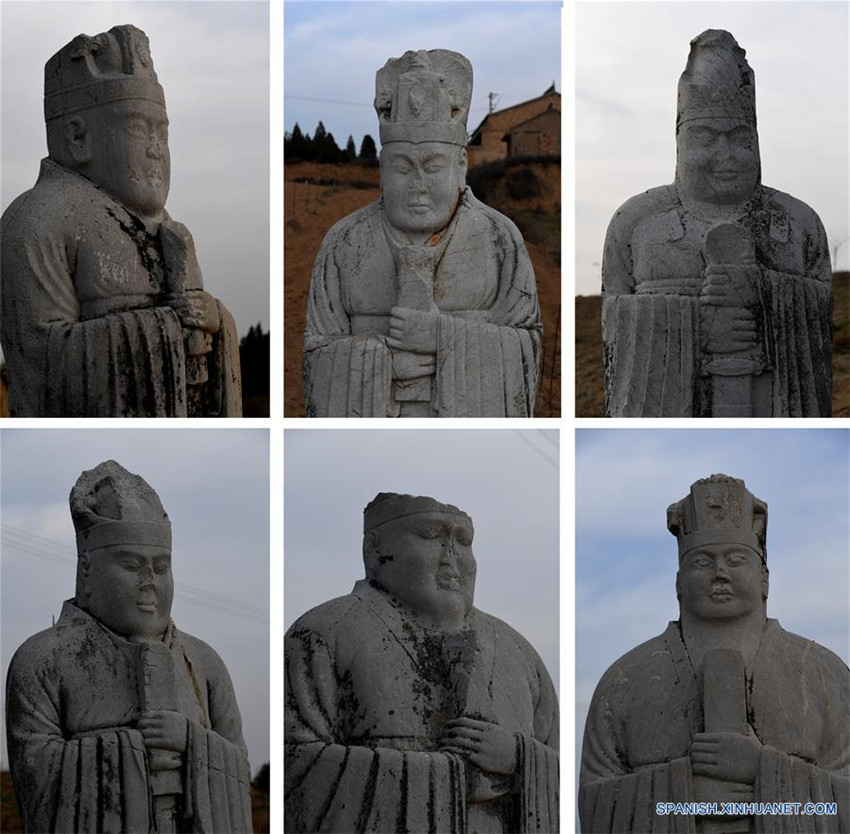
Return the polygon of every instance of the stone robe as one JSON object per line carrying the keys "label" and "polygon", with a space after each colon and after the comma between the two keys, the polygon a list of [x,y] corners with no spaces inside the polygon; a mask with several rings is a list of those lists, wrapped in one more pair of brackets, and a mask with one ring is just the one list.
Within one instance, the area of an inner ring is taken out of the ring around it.
{"label": "stone robe", "polygon": [[[699,830],[693,817],[656,815],[655,803],[695,801],[694,780],[689,756],[693,734],[704,732],[702,693],[683,643],[678,622],[671,622],[665,632],[627,653],[609,668],[597,686],[587,719],[583,745],[579,807],[583,832],[693,832]],[[838,802],[839,816],[754,816],[754,832],[850,832],[850,672],[845,664],[827,648],[783,630],[776,620],[767,619],[756,660],[747,671],[746,703],[749,723],[763,745],[752,797],[741,802]]]}
{"label": "stone robe", "polygon": [[[520,233],[509,219],[478,201],[467,187],[449,226],[429,242],[437,265],[431,294],[439,311],[436,377],[424,380],[431,417],[532,417],[539,368],[542,330],[533,269]],[[401,384],[393,379],[392,352],[386,343],[391,309],[398,304],[399,286],[397,263],[399,243],[387,222],[381,199],[343,219],[329,230],[316,259],[311,283],[305,336],[304,381],[308,417],[399,417],[403,402],[423,398],[418,383]]]}
{"label": "stone robe", "polygon": [[[304,615],[290,628],[285,640],[285,831],[290,832],[416,832],[420,834],[453,834],[481,832],[553,832],[558,830],[558,706],[551,680],[533,648],[504,622],[474,609],[468,626],[480,648],[472,669],[446,666],[443,635],[427,632],[379,591],[361,579],[351,594],[321,605]],[[513,776],[487,775],[461,757],[437,750],[446,719],[457,717],[461,700],[467,714],[490,720],[516,734],[518,766]]]}
{"label": "stone robe", "polygon": [[[166,270],[158,237],[137,217],[88,180],[46,159],[35,187],[17,198],[3,214],[0,277],[0,336],[10,376],[10,409],[13,416],[112,417],[187,416],[186,361],[183,330],[174,309],[165,305]],[[238,339],[232,315],[218,302],[222,330],[213,337],[213,352],[206,355],[210,381],[203,386],[201,404],[204,416],[241,416],[241,402]]]}
{"label": "stone robe", "polygon": [[[603,331],[607,417],[672,417],[711,416],[711,380],[700,371],[699,299],[706,262],[702,242],[711,224],[685,211],[674,184],[650,190],[625,202],[609,225],[603,257]],[[757,416],[811,417],[831,415],[831,268],[826,234],[816,213],[799,199],[760,185],[745,214],[736,221],[750,231],[756,244],[756,262],[760,268],[754,313],[765,374],[754,377],[761,405]]]}
{"label": "stone robe", "polygon": [[[119,637],[68,600],[56,625],[29,638],[16,652],[8,671],[6,713],[11,774],[25,832],[78,832],[82,834],[154,831],[153,802],[154,783],[141,732],[135,726],[140,714],[141,645]],[[188,744],[167,791],[182,794],[182,832],[251,832],[250,774],[240,715],[228,672],[218,655],[205,643],[170,626],[165,641],[173,668],[166,670],[173,677],[175,702],[169,707],[188,718]]]}

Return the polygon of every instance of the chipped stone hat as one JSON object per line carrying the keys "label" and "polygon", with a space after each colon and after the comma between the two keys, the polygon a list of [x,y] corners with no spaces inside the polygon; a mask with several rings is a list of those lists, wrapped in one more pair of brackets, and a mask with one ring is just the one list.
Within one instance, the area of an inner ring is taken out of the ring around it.
{"label": "chipped stone hat", "polygon": [[472,66],[467,58],[456,52],[438,49],[432,50],[407,51],[401,58],[390,59],[376,75],[376,93],[374,104],[379,120],[379,136],[382,144],[401,141],[418,143],[435,141],[465,147],[467,143],[467,120],[472,94]]}
{"label": "chipped stone hat", "polygon": [[157,494],[143,478],[130,472],[112,459],[82,473],[70,493],[70,509],[76,533],[78,554],[113,545],[150,545],[171,548],[171,524]]}
{"label": "chipped stone hat", "polygon": [[743,480],[721,474],[717,474],[694,482],[688,496],[667,508],[667,529],[677,537],[680,561],[685,554],[696,547],[712,544],[745,544],[758,552],[764,562],[767,558],[766,549],[767,505],[748,491]]}
{"label": "chipped stone hat", "polygon": [[364,533],[392,520],[423,513],[446,513],[459,515],[465,517],[472,525],[472,521],[468,514],[453,505],[441,503],[429,497],[392,493],[380,493],[364,508]]}
{"label": "chipped stone hat", "polygon": [[121,25],[95,36],[79,35],[52,57],[45,66],[44,112],[46,121],[115,101],[135,99],[147,100],[165,106],[164,92],[158,81],[150,53],[148,38],[144,32],[132,25]]}
{"label": "chipped stone hat", "polygon": [[708,29],[692,40],[687,65],[678,83],[677,127],[690,120],[710,118],[734,118],[756,127],[755,90],[754,73],[746,61],[746,53],[728,31]]}

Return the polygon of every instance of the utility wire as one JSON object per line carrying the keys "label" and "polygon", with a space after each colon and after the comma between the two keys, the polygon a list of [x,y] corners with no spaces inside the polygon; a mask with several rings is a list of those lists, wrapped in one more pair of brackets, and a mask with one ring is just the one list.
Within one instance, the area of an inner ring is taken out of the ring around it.
{"label": "utility wire", "polygon": [[[0,525],[4,545],[23,553],[48,561],[70,567],[76,560],[76,556],[71,549],[56,542],[4,523]],[[236,617],[261,622],[268,622],[268,612],[265,608],[182,583],[174,590],[177,597],[187,602]]]}

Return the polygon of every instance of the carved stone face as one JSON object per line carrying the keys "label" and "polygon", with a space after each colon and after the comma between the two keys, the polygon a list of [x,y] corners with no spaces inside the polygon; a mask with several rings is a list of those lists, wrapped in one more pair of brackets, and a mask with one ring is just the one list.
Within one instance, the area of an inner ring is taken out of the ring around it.
{"label": "carved stone face", "polygon": [[750,198],[759,180],[760,164],[757,133],[754,127],[741,120],[712,118],[688,121],[680,127],[677,136],[677,181],[685,197],[695,201],[723,205],[737,205]]}
{"label": "carved stone face", "polygon": [[742,544],[702,545],[686,553],[682,560],[677,577],[677,589],[682,609],[701,619],[730,619],[751,613],[761,607],[767,594],[767,573],[763,571],[760,557],[752,548]]}
{"label": "carved stone face", "polygon": [[465,615],[472,609],[477,566],[472,549],[473,528],[465,516],[452,513],[428,512],[413,515],[387,522],[368,534],[372,539],[372,551],[367,556],[367,566],[371,565],[371,576],[392,596],[414,612],[435,617]]}
{"label": "carved stone face", "polygon": [[441,230],[447,226],[455,210],[461,192],[464,188],[467,164],[465,151],[456,146],[438,142],[415,143],[393,142],[383,147],[381,154],[381,174],[384,205],[391,225],[404,232],[416,234],[430,234]]}
{"label": "carved stone face", "polygon": [[174,591],[170,549],[162,546],[146,545],[115,545],[100,548],[82,557],[87,560],[87,572],[82,584],[84,599],[78,600],[85,609],[114,632],[129,639],[143,639],[152,640],[160,638],[169,623]]}
{"label": "carved stone face", "polygon": [[130,210],[145,217],[159,219],[165,205],[170,186],[170,157],[168,145],[168,120],[165,108],[154,102],[139,100],[128,100],[85,111],[86,124],[91,141],[91,161],[79,169],[82,174],[101,187]]}

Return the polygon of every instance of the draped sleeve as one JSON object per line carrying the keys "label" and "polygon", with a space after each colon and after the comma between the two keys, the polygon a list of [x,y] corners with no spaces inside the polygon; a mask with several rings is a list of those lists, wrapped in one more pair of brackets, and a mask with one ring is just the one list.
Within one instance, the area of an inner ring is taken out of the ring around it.
{"label": "draped sleeve", "polygon": [[462,834],[466,829],[466,775],[463,761],[454,755],[437,752],[415,752],[347,744],[340,725],[343,714],[355,704],[343,704],[332,636],[296,622],[285,638],[285,832],[381,832],[414,831],[424,834]]}

